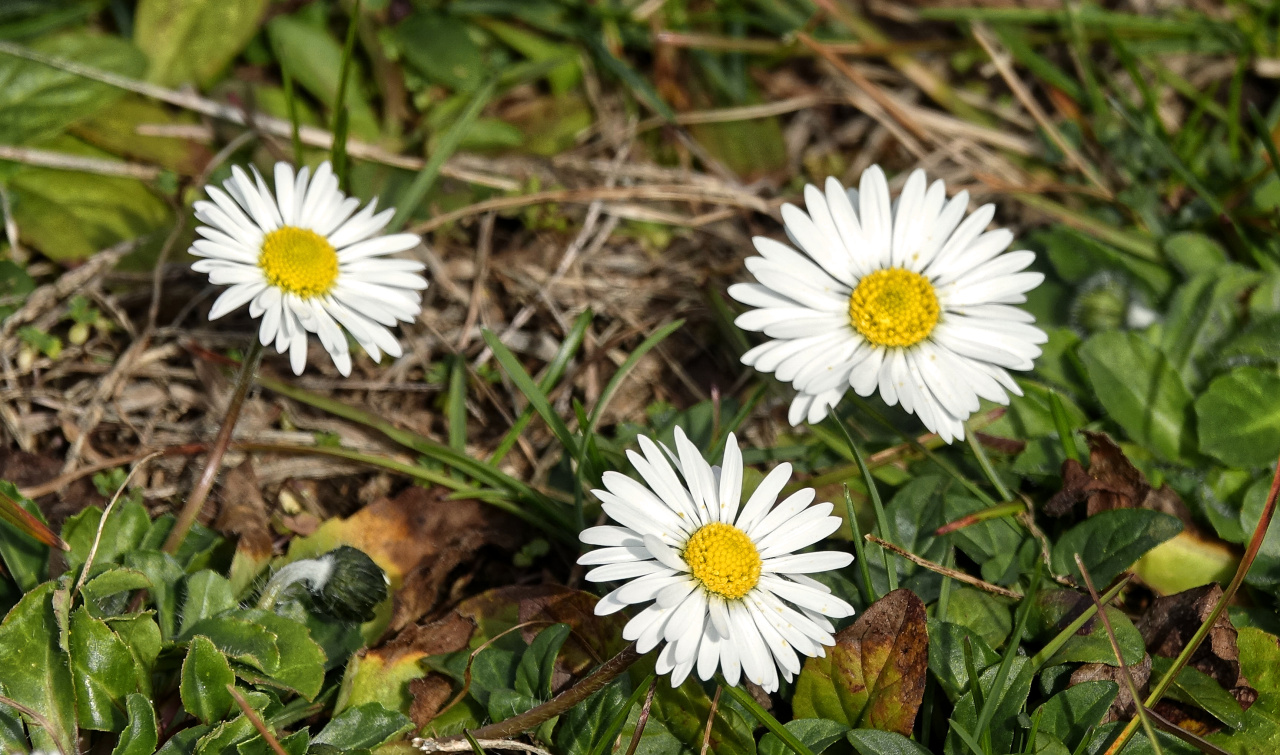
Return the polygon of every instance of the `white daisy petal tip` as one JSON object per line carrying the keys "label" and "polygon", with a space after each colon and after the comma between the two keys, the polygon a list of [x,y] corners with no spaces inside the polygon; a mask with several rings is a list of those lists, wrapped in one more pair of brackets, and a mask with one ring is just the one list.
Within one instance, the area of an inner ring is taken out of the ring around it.
{"label": "white daisy petal tip", "polygon": [[[753,247],[763,257],[752,257],[748,268],[759,282],[735,285],[729,294],[748,308],[734,320],[740,329],[765,333],[766,341],[748,352],[742,363],[791,383],[798,392],[787,417],[791,425],[822,422],[850,388],[865,397],[879,390],[884,400],[917,415],[927,428],[950,442],[963,438],[963,426],[980,399],[999,395],[990,389],[991,370],[1029,369],[1044,335],[1025,312],[1015,320],[1008,313],[1044,280],[1041,273],[1025,270],[1034,258],[1021,250],[1007,251],[1015,238],[1006,228],[987,230],[996,210],[988,203],[965,217],[968,197],[964,191],[945,202],[945,187],[936,180],[931,186],[921,170],[911,174],[898,201],[891,201],[885,172],[874,164],[863,173],[856,191],[829,177],[823,190],[805,187],[806,211],[789,203],[781,208],[785,231],[797,249],[766,237],[753,237]],[[808,280],[815,288],[807,294],[794,280]]]}
{"label": "white daisy petal tip", "polygon": [[[845,617],[853,609],[806,575],[847,566],[853,558],[841,551],[794,551],[813,545],[831,518],[829,502],[813,505],[812,491],[791,496],[775,507],[778,495],[791,476],[789,463],[776,466],[745,501],[741,500],[742,456],[735,437],[729,436],[718,475],[682,428],[675,429],[678,464],[670,464],[662,443],[646,437],[639,444],[643,452],[628,455],[644,482],[610,471],[604,475],[605,490],[592,491],[617,523],[588,528],[580,537],[584,544],[602,546],[581,557],[579,563],[595,566],[586,575],[587,581],[624,581],[597,604],[596,612],[614,613],[626,605],[648,604],[625,625],[624,638],[636,641],[639,652],[659,651],[659,666],[675,686],[694,670],[706,680],[719,668],[732,684],[742,675],[770,688],[797,672],[803,656],[824,652],[817,638],[828,638],[831,624],[822,616]],[[667,526],[686,523],[697,502],[717,504],[718,518],[707,516],[680,528]],[[768,530],[767,538],[758,536],[757,527]]]}
{"label": "white daisy petal tip", "polygon": [[[251,301],[251,317],[264,319],[259,338],[266,345],[274,340],[278,353],[288,351],[291,370],[300,375],[307,364],[307,333],[317,334],[339,373],[348,377],[354,368],[343,328],[372,356],[402,353],[388,327],[398,321],[413,321],[421,298],[415,293],[427,287],[418,262],[383,257],[413,247],[421,240],[410,233],[375,238],[391,217],[372,217],[372,202],[368,215],[349,216],[358,202],[344,194],[326,163],[312,176],[306,167],[296,173],[286,162],[273,165],[274,195],[258,168],[234,166],[224,190],[210,184],[205,190],[212,201],[195,202],[199,237],[190,251],[203,259],[194,270],[208,274],[213,285],[231,285],[210,312],[210,319],[221,317]],[[264,290],[279,293],[268,301],[254,298]]]}

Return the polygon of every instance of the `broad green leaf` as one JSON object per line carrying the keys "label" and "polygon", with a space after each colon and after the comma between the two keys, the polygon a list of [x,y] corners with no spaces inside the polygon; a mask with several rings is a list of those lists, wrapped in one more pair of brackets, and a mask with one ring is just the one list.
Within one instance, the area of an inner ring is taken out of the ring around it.
{"label": "broad green leaf", "polygon": [[1240,300],[1241,292],[1257,282],[1261,274],[1237,265],[1227,265],[1199,275],[1177,290],[1170,303],[1162,334],[1161,348],[1187,385],[1196,386],[1201,382],[1200,360],[1214,352],[1218,343],[1236,326],[1243,309]]}
{"label": "broad green leaf", "polygon": [[978,589],[965,586],[953,588],[949,604],[947,621],[974,631],[990,648],[1000,648],[1013,629],[1012,617],[1007,601]]}
{"label": "broad green leaf", "polygon": [[517,690],[504,688],[494,690],[490,693],[488,701],[488,713],[491,719],[497,721],[506,720],[536,707],[540,700]]}
{"label": "broad green leaf", "polygon": [[481,16],[474,19],[475,23],[491,33],[501,41],[519,52],[531,61],[538,62],[560,59],[565,61],[548,72],[546,77],[553,95],[559,96],[567,93],[577,85],[583,76],[576,49],[570,46],[551,42],[542,36],[519,27]]}
{"label": "broad green leaf", "polygon": [[240,744],[245,743],[258,736],[255,728],[247,717],[241,714],[229,720],[223,721],[217,724],[196,742],[193,755],[224,755]]}
{"label": "broad green leaf", "polygon": [[552,691],[552,679],[556,666],[556,660],[560,650],[571,632],[568,624],[556,624],[541,631],[523,654],[516,670],[515,690],[535,700],[542,701],[550,698]]}
{"label": "broad green leaf", "polygon": [[122,613],[126,610],[129,594],[133,591],[151,588],[151,582],[144,573],[135,569],[121,568],[112,568],[88,580],[81,589],[81,596],[90,614],[98,618],[104,618]]}
{"label": "broad green leaf", "polygon": [[[995,712],[991,719],[989,731],[995,752],[1009,752],[1015,731],[1021,728],[1017,718],[1029,695],[1032,676],[1025,667],[1030,662],[1024,655],[1013,658],[1003,689],[996,691],[994,687],[999,668],[994,666],[978,674],[984,702],[996,699]],[[972,692],[967,692],[956,703],[951,717],[973,735],[977,731],[978,713]],[[963,755],[969,751],[954,730],[948,734],[944,751],[949,755]]]}
{"label": "broad green leaf", "polygon": [[331,719],[327,725],[313,738],[312,745],[323,744],[346,750],[355,749],[371,749],[412,728],[413,724],[407,717],[396,711],[392,711],[377,703],[368,703],[357,707],[349,708]]}
{"label": "broad green leaf", "polygon": [[190,641],[187,655],[182,665],[180,687],[181,699],[185,710],[206,724],[221,720],[236,706],[227,686],[235,683],[235,676],[226,658],[210,639],[197,634]]}
{"label": "broad green leaf", "polygon": [[1280,350],[1275,349],[1275,344],[1280,341],[1280,314],[1270,313],[1253,318],[1239,333],[1223,342],[1215,351],[1215,368],[1221,370],[1242,366],[1268,367],[1276,365],[1280,360]]}
{"label": "broad green leaf", "polygon": [[47,729],[27,720],[32,743],[37,749],[76,752],[77,733],[75,695],[68,656],[60,647],[60,628],[52,600],[57,585],[53,582],[46,582],[27,593],[8,613],[0,628],[0,686],[7,697],[39,713],[51,726]]}
{"label": "broad green leaf", "polygon": [[[0,516],[0,558],[11,577],[24,592],[32,589],[48,576],[49,549]],[[44,517],[35,503],[19,494],[15,485],[0,479],[0,495],[16,503],[29,515],[44,524]]]}
{"label": "broad green leaf", "polygon": [[1170,515],[1148,509],[1113,509],[1095,514],[1066,532],[1053,547],[1051,560],[1054,571],[1082,579],[1074,558],[1078,552],[1094,584],[1101,586],[1109,583],[1155,546],[1172,538],[1184,529],[1181,521]]}
{"label": "broad green leaf", "polygon": [[1241,367],[1213,380],[1195,404],[1201,449],[1229,466],[1238,467],[1261,466],[1275,461],[1280,444],[1280,378],[1273,369],[1266,370],[1253,367]]}
{"label": "broad green leaf", "polygon": [[[1034,611],[1028,626],[1031,636],[1041,640],[1046,640],[1056,635],[1078,616],[1083,607],[1092,605],[1088,597],[1075,590],[1061,589],[1047,589],[1038,594]],[[1045,661],[1046,667],[1064,663],[1102,663],[1114,666],[1118,664],[1109,636],[1102,622],[1093,620],[1087,627],[1071,635],[1055,654]],[[1140,633],[1126,615],[1117,609],[1108,607],[1107,614],[1125,663],[1131,666],[1141,663],[1146,654],[1146,648]]]}
{"label": "broad green leaf", "polygon": [[[982,566],[992,561],[996,579],[1003,577],[1010,567],[1025,536],[1025,532],[1008,517],[998,517],[966,526],[953,532],[951,536],[956,546],[965,554]],[[953,493],[945,497],[945,514],[947,521],[953,521],[988,508],[989,504],[962,493]]]}
{"label": "broad green leaf", "polygon": [[279,667],[281,658],[276,635],[257,623],[233,616],[219,616],[201,620],[189,629],[190,635],[203,635],[231,659],[247,664],[268,674],[274,673]]}
{"label": "broad green leaf", "polygon": [[153,603],[157,610],[157,622],[165,639],[171,638],[175,632],[177,609],[176,583],[183,577],[184,571],[175,559],[168,554],[153,550],[140,550],[125,553],[123,562],[125,566],[142,572],[151,583],[150,592]]}
{"label": "broad green leaf", "polygon": [[796,715],[805,718],[827,718],[849,726],[910,733],[922,698],[927,671],[928,639],[924,602],[908,590],[900,589],[889,593],[864,611],[853,625],[835,635],[836,643],[825,658],[809,658],[802,669],[793,702]]}
{"label": "broad green leaf", "polygon": [[[341,71],[342,49],[338,42],[322,28],[290,16],[277,16],[267,23],[267,33],[278,56],[289,61],[290,73],[300,85],[331,109],[336,103]],[[366,139],[375,139],[379,132],[376,115],[360,90],[361,73],[354,61],[344,100],[349,116],[350,134]]]}
{"label": "broad green leaf", "polygon": [[974,666],[978,673],[999,662],[1000,656],[992,650],[980,635],[967,627],[957,624],[930,619],[928,623],[929,643],[929,668],[950,699],[958,698],[967,688],[969,683],[968,670],[965,659],[964,638],[969,638]]}
{"label": "broad green leaf", "polygon": [[[1213,678],[1193,667],[1187,666],[1181,670],[1167,693],[1168,698],[1201,708],[1231,728],[1237,730],[1244,729],[1245,717],[1239,702]],[[1154,678],[1161,678],[1172,668],[1173,659],[1153,655],[1152,674]]]}
{"label": "broad green leaf", "polygon": [[606,732],[611,722],[623,712],[623,707],[627,704],[631,688],[629,677],[623,675],[598,692],[564,714],[555,731],[555,743],[559,752],[569,755],[588,755]]}
{"label": "broad green leaf", "polygon": [[[116,505],[102,528],[102,534],[94,559],[94,565],[115,563],[127,552],[137,549],[151,525],[151,521],[145,509],[139,503],[130,502]],[[90,506],[68,518],[62,529],[62,536],[71,547],[66,557],[70,568],[77,569],[85,563],[91,549],[100,524],[103,510],[95,506]]]}
{"label": "broad green leaf", "polygon": [[929,755],[929,751],[901,734],[873,729],[856,729],[848,732],[847,738],[859,755]]}
{"label": "broad green leaf", "polygon": [[1280,750],[1280,638],[1255,628],[1242,628],[1237,636],[1241,673],[1259,693],[1258,699],[1244,714],[1244,727],[1241,731],[1209,735],[1210,742],[1240,755],[1272,755]]}
{"label": "broad green leaf", "polygon": [[69,634],[72,675],[75,687],[78,722],[83,729],[116,732],[125,729],[129,717],[126,702],[130,695],[141,691],[140,669],[126,643],[103,621],[92,616],[82,605],[71,614]]}
{"label": "broad green leaf", "polygon": [[[93,114],[121,96],[123,90],[35,62],[8,55],[0,55],[0,144],[24,144],[59,133],[74,121]],[[129,42],[117,36],[98,35],[82,31],[46,37],[29,45],[33,51],[76,62],[98,70],[137,78],[147,65],[144,56]]]}
{"label": "broad green leaf", "polygon": [[202,570],[190,576],[185,580],[186,596],[182,606],[181,623],[178,634],[179,639],[190,636],[192,628],[202,620],[221,613],[238,605],[229,580],[210,570]]}
{"label": "broad green leaf", "polygon": [[[83,119],[70,126],[70,133],[87,143],[116,155],[158,166],[182,175],[198,176],[214,155],[208,146],[187,140],[168,137],[139,134],[137,128],[143,124],[194,125],[199,123],[199,119],[189,112],[175,112],[170,108],[137,95],[129,95],[87,119]],[[261,96],[255,102],[262,108]]]}
{"label": "broad green leaf", "polygon": [[1106,714],[1119,689],[1114,681],[1094,681],[1078,684],[1056,694],[1038,708],[1036,713],[1040,715],[1040,731],[1052,735],[1074,749],[1092,728],[1098,725]]}
{"label": "broad green leaf", "polygon": [[[710,717],[711,700],[699,681],[691,677],[677,688],[672,688],[667,678],[659,678],[651,709],[650,726],[655,720],[662,725],[650,737],[647,729],[643,741],[661,750],[671,743],[662,734],[663,730],[681,744],[686,752],[700,752],[707,721]],[[751,725],[737,707],[726,704],[727,696],[722,696],[712,727],[712,740],[718,742],[717,755],[754,755],[756,748]],[[637,683],[654,671],[654,654],[650,653],[631,667],[630,672],[633,683]],[[634,727],[629,723],[623,730],[624,741]],[[637,715],[640,706],[636,706],[633,716]]]}
{"label": "broad green leaf", "polygon": [[[811,750],[814,755],[819,755],[829,747],[852,733],[847,725],[826,719],[806,718],[799,718],[785,723],[784,727],[794,736]],[[761,739],[758,746],[758,755],[794,755],[786,743],[771,732],[765,734]]]}
{"label": "broad green leaf", "polygon": [[393,33],[406,64],[429,81],[459,92],[473,92],[480,86],[486,71],[484,54],[472,37],[469,25],[457,17],[437,11],[418,10],[396,26]]}
{"label": "broad green leaf", "polygon": [[1178,373],[1163,354],[1136,332],[1109,331],[1093,336],[1080,347],[1079,354],[1108,417],[1122,427],[1130,438],[1148,448],[1163,460],[1181,462],[1192,459],[1196,446],[1195,419],[1191,397]]}
{"label": "broad green leaf", "polygon": [[[1257,556],[1246,577],[1246,583],[1273,592],[1280,586],[1280,527],[1273,522],[1265,535]],[[1269,494],[1270,480],[1266,477],[1260,477],[1246,491],[1239,517],[1239,521],[1242,529],[1249,537],[1257,529]]]}
{"label": "broad green leaf", "polygon": [[136,8],[133,37],[150,59],[147,78],[151,81],[168,87],[191,82],[203,87],[211,84],[254,35],[267,5],[267,0],[141,0]]}
{"label": "broad green leaf", "polygon": [[[168,205],[153,193],[140,181],[134,179],[29,166],[23,166],[10,177],[9,184],[14,197],[13,214],[24,241],[56,261],[78,261],[116,243],[158,232],[171,222],[172,213]],[[46,146],[54,151],[88,157],[102,157],[106,154],[69,136],[63,136]]]}
{"label": "broad green leaf", "polygon": [[1228,263],[1226,252],[1218,242],[1209,236],[1193,232],[1182,232],[1173,234],[1164,239],[1162,245],[1165,255],[1183,275],[1191,277],[1204,273],[1212,273]]}
{"label": "broad green leaf", "polygon": [[161,747],[156,755],[190,755],[194,753],[197,742],[213,728],[203,723],[181,730],[168,739]]}
{"label": "broad green leaf", "polygon": [[[145,611],[106,619],[107,624],[128,646],[138,670],[140,689],[143,693],[149,694],[151,690],[151,673],[162,648],[161,632],[154,618],[154,611]],[[93,615],[92,608],[89,613]]]}
{"label": "broad green leaf", "polygon": [[[275,635],[280,652],[279,666],[271,674],[261,678],[261,683],[273,686],[282,686],[297,693],[309,701],[314,699],[319,693],[324,680],[326,657],[321,647],[313,640],[307,627],[293,620],[268,611],[248,609],[237,612],[238,617],[254,623],[260,624]],[[240,676],[248,677],[247,671],[241,671]],[[260,678],[256,676],[251,681],[258,682]]]}
{"label": "broad green leaf", "polygon": [[157,719],[150,701],[146,696],[135,693],[128,696],[126,702],[128,714],[128,725],[121,733],[118,742],[110,755],[152,755],[156,750],[158,739]]}

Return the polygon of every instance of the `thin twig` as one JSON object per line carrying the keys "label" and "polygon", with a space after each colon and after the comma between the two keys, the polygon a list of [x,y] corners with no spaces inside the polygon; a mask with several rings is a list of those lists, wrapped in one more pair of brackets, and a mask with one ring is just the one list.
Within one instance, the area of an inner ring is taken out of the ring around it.
{"label": "thin twig", "polygon": [[638,716],[636,725],[631,739],[629,743],[626,755],[634,755],[638,747],[640,740],[647,725],[658,681],[656,675],[651,683],[641,710]]}
{"label": "thin twig", "polygon": [[[415,747],[426,753],[445,752],[449,753],[471,751],[472,747],[469,741],[444,742],[417,737],[411,740],[411,744]],[[527,752],[533,755],[551,755],[548,751],[531,744],[509,739],[475,739],[482,748],[498,750],[511,750]]]}
{"label": "thin twig", "polygon": [[147,181],[155,180],[163,173],[163,169],[155,166],[101,158],[89,157],[42,149],[9,145],[0,145],[0,160],[11,161],[23,164],[54,169],[74,171],[110,176],[118,176]]}
{"label": "thin twig", "polygon": [[719,702],[723,689],[718,683],[712,700],[703,735],[700,755],[706,755],[709,747],[713,725],[717,712]]}
{"label": "thin twig", "polygon": [[54,733],[56,730],[47,719],[38,712],[0,693],[0,705],[11,707],[31,718],[34,723],[38,725],[46,731],[61,755],[68,755],[67,751]]}
{"label": "thin twig", "polygon": [[907,551],[872,534],[865,534],[864,539],[880,546],[918,565],[935,572],[997,595],[1020,600],[1025,597],[1020,593],[989,583],[958,570],[947,567],[928,560]]}

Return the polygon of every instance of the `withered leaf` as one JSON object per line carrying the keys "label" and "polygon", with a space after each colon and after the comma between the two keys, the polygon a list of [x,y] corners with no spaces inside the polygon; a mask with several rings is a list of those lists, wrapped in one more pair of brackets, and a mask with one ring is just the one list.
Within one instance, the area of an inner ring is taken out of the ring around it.
{"label": "withered leaf", "polygon": [[872,728],[909,735],[922,700],[927,670],[928,637],[924,602],[911,591],[903,588],[891,592],[870,606],[853,624],[836,635],[837,644],[831,651],[831,676],[849,724],[856,728]]}
{"label": "withered leaf", "polygon": [[620,635],[627,620],[620,614],[599,617],[593,612],[598,598],[592,594],[555,585],[547,585],[532,588],[518,599],[518,617],[521,624],[531,624],[521,630],[526,642],[532,642],[534,637],[545,625],[533,626],[533,622],[560,623],[568,624],[572,631],[562,648],[559,660],[570,674],[576,675],[610,658],[622,650],[627,645]]}
{"label": "withered leaf", "polygon": [[[1090,663],[1079,666],[1071,675],[1069,681],[1071,687],[1085,682],[1104,681],[1111,681],[1118,684],[1119,692],[1100,723],[1106,723],[1132,717],[1136,712],[1136,705],[1127,682],[1124,678],[1124,671],[1121,667],[1100,663]],[[1150,655],[1145,655],[1141,663],[1127,666],[1140,695],[1145,696],[1151,673],[1152,662]]]}
{"label": "withered leaf", "polygon": [[249,458],[225,474],[221,488],[218,515],[213,525],[216,530],[224,534],[238,536],[237,553],[250,562],[254,567],[263,566],[272,554],[272,538],[266,513],[267,508],[260,491],[254,468]]}
{"label": "withered leaf", "polygon": [[1060,517],[1072,512],[1081,501],[1087,501],[1086,516],[1093,516],[1100,512],[1120,508],[1147,508],[1174,516],[1183,522],[1185,532],[1196,532],[1197,528],[1187,508],[1175,491],[1165,485],[1158,489],[1152,488],[1141,472],[1125,456],[1120,448],[1106,434],[1084,431],[1090,447],[1090,463],[1087,472],[1078,461],[1067,459],[1060,468],[1064,486],[1044,504],[1043,509],[1048,516]]}

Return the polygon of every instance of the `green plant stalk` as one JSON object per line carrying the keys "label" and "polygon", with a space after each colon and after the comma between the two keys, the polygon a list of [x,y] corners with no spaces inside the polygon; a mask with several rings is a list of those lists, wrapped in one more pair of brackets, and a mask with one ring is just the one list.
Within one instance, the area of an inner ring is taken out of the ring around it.
{"label": "green plant stalk", "polygon": [[989,755],[989,748],[975,740],[972,734],[954,719],[949,719],[950,727],[973,752],[977,755]]}
{"label": "green plant stalk", "polygon": [[772,733],[785,743],[796,755],[814,755],[810,749],[806,746],[769,713],[746,691],[736,686],[722,682],[722,688],[736,701],[745,708],[762,724]]}
{"label": "green plant stalk", "polygon": [[992,685],[993,697],[987,699],[979,714],[976,728],[980,735],[985,735],[999,703],[1003,696],[1002,692],[1031,613],[1031,609],[1037,596],[1042,576],[1041,563],[1037,560],[1036,569],[1024,597],[1018,606],[1015,627]]}
{"label": "green plant stalk", "polygon": [[471,748],[474,755],[487,755],[486,752],[480,744],[471,730],[464,729],[463,733]]}
{"label": "green plant stalk", "polygon": [[[1280,461],[1278,461],[1266,503],[1252,537],[1233,578],[1217,603],[1174,661],[1172,665],[1155,685],[1143,705],[1148,708],[1154,707],[1173,684],[1194,653],[1207,636],[1241,586],[1261,547],[1275,513],[1277,498],[1280,493]],[[1120,751],[1136,731],[1139,722],[1137,718],[1130,720],[1119,736],[1106,751],[1105,755],[1114,755]]]}
{"label": "green plant stalk", "polygon": [[984,473],[995,488],[1002,502],[1010,501],[1013,496],[998,475],[975,433],[971,428],[966,428],[966,439]]}
{"label": "green plant stalk", "polygon": [[[1090,605],[1074,620],[1065,627],[1037,653],[1031,657],[1024,673],[1034,674],[1065,645],[1067,641],[1097,614],[1098,610],[1097,605]],[[1131,579],[1131,575],[1126,575],[1123,579],[1100,597],[1099,604],[1104,606],[1110,603],[1123,589]]]}
{"label": "green plant stalk", "polygon": [[[859,446],[852,437],[844,423],[840,421],[836,415],[832,413],[831,418],[833,423],[841,430],[854,456],[869,493],[876,519],[877,527],[881,531],[881,536],[887,540],[892,541],[886,513],[875,482],[872,476]],[[881,549],[890,591],[898,589],[896,566],[889,553],[886,549]]]}
{"label": "green plant stalk", "polygon": [[205,467],[188,497],[163,545],[163,551],[171,554],[176,553],[199,515],[216,478],[249,389],[252,384],[263,353],[263,346],[255,333],[248,354],[242,361],[236,384],[218,433],[209,451]]}
{"label": "green plant stalk", "polygon": [[1249,112],[1251,120],[1260,140],[1268,155],[1272,169],[1276,172],[1277,176],[1280,177],[1280,157],[1277,153],[1277,148],[1271,136],[1271,132],[1263,117],[1254,104],[1249,103]]}
{"label": "green plant stalk", "polygon": [[1070,459],[1079,463],[1081,459],[1075,442],[1074,433],[1068,416],[1057,391],[1049,390],[1049,400],[1052,418],[1066,458]]}
{"label": "green plant stalk", "polygon": [[388,233],[398,232],[405,224],[433,186],[445,161],[453,154],[495,92],[497,80],[491,78],[482,85],[472,97],[466,108],[442,136],[435,150],[411,184],[399,198],[397,209],[387,228]]}
{"label": "green plant stalk", "polygon": [[362,0],[355,0],[343,49],[338,89],[336,93],[332,129],[334,136],[331,152],[332,166],[341,188],[348,189],[348,165],[346,147],[349,117],[345,103],[354,53],[354,48]]}
{"label": "green plant stalk", "polygon": [[481,334],[495,358],[520,391],[543,419],[572,458],[578,458],[580,448],[577,440],[551,404],[549,399],[520,363],[518,359],[501,341],[497,334],[485,328]]}
{"label": "green plant stalk", "polygon": [[855,559],[858,563],[860,579],[857,585],[864,604],[869,606],[879,599],[874,589],[866,556],[864,542],[848,486],[848,484],[842,485],[846,508],[847,517],[849,521],[855,553]]}
{"label": "green plant stalk", "polygon": [[1165,262],[1155,239],[1147,234],[1135,231],[1115,228],[1102,221],[1080,212],[1068,208],[1041,195],[1013,191],[1009,196],[1027,206],[1045,213],[1070,226],[1143,260],[1160,263]]}
{"label": "green plant stalk", "polygon": [[631,354],[618,369],[604,389],[591,413],[588,425],[584,430],[584,435],[594,432],[602,417],[605,409],[626,378],[640,360],[650,351],[683,325],[685,321],[681,318],[661,327],[642,342]]}
{"label": "green plant stalk", "polygon": [[303,150],[300,135],[299,117],[293,79],[287,64],[283,58],[280,61],[284,92],[287,104],[291,128],[291,139],[294,167],[299,169],[303,164]]}
{"label": "green plant stalk", "polygon": [[462,453],[466,451],[467,430],[466,419],[466,374],[465,363],[461,355],[455,355],[452,359],[447,401],[448,411],[448,428],[449,446],[454,450]]}

